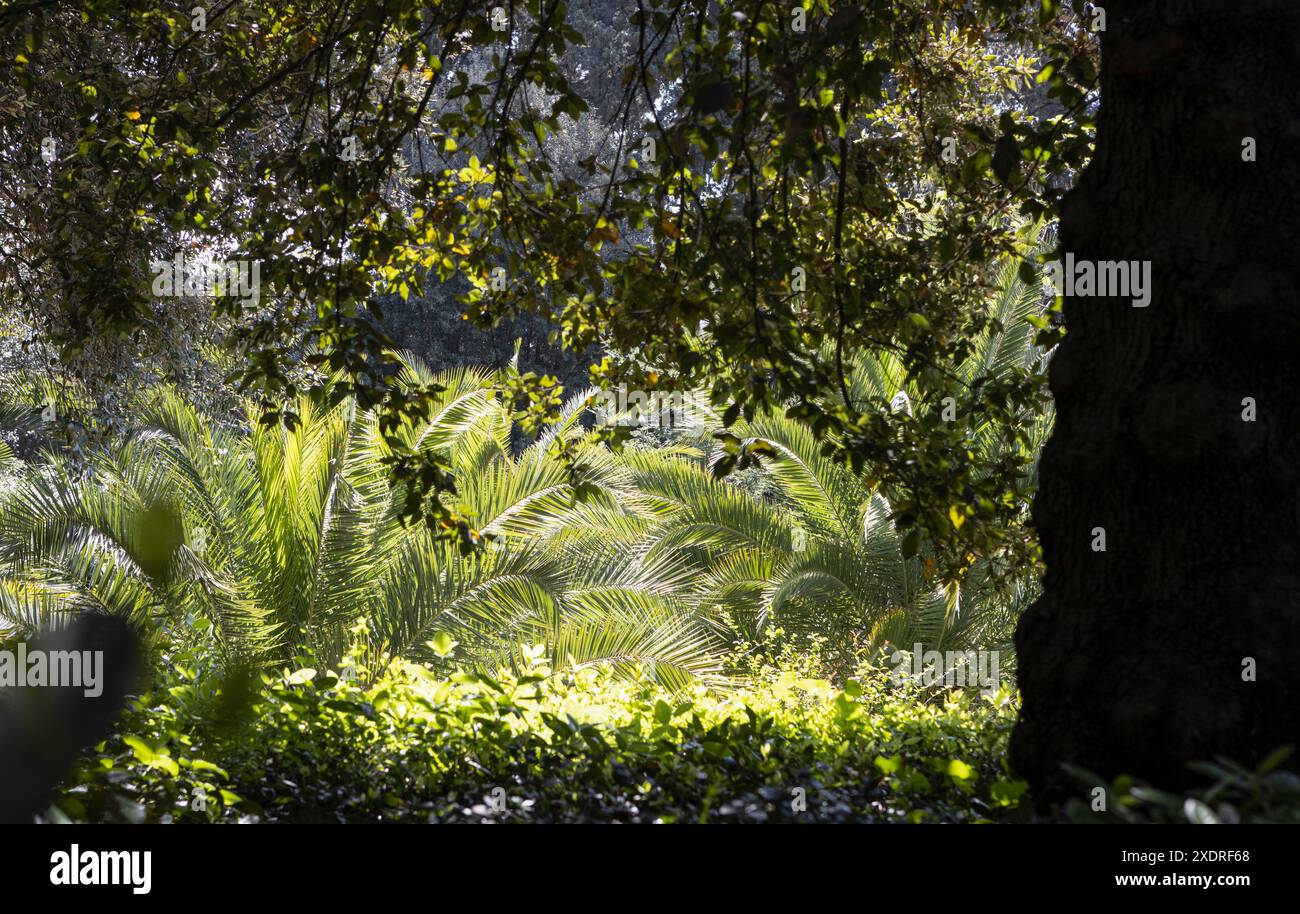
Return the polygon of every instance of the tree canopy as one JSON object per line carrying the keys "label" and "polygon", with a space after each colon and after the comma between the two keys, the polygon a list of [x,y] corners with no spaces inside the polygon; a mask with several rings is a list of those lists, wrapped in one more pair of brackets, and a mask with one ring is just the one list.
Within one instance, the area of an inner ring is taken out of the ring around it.
{"label": "tree canopy", "polygon": [[[397,385],[380,300],[456,288],[467,320],[484,327],[527,313],[548,319],[566,349],[608,353],[589,369],[593,382],[655,390],[706,390],[728,425],[775,409],[810,424],[828,456],[867,473],[889,498],[912,553],[927,539],[945,575],[960,575],[978,556],[1014,565],[1034,560],[1015,483],[1030,463],[1029,431],[1047,403],[1040,370],[973,376],[962,369],[991,318],[980,305],[988,258],[1036,251],[1040,224],[1089,152],[1096,22],[1087,9],[1050,2],[709,3],[699,0],[577,3],[355,2],[162,4],[140,0],[91,0],[85,4],[13,3],[0,12],[0,48],[14,78],[0,105],[0,151],[7,176],[0,207],[1,293],[55,337],[66,361],[104,365],[106,345],[146,351],[161,338],[199,347],[176,302],[151,296],[150,264],[182,252],[261,264],[259,295],[218,294],[214,314],[238,355],[227,367],[263,404],[262,422],[296,422],[295,397],[342,371],[336,390],[374,408],[394,446],[389,468],[406,487],[408,515],[424,515],[472,548],[480,532],[441,495],[455,486],[450,466],[401,446],[399,428],[428,411],[435,391]],[[554,417],[563,398],[555,378],[526,371],[500,388],[527,431]],[[849,389],[847,355],[863,347],[897,354],[900,374],[883,397]],[[728,469],[764,459],[763,445],[722,431]],[[1037,316],[1044,347],[1060,335],[1051,314]],[[1005,447],[977,450],[973,440],[993,429]],[[586,49],[586,32],[622,36]]]}

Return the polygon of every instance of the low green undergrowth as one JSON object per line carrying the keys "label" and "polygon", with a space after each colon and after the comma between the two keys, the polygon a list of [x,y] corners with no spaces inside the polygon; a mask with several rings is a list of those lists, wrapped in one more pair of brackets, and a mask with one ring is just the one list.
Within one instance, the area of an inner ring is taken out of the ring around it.
{"label": "low green undergrowth", "polygon": [[1223,757],[1211,762],[1195,762],[1187,766],[1205,780],[1204,786],[1181,792],[1169,792],[1128,776],[1117,777],[1106,787],[1087,787],[1106,783],[1103,779],[1078,769],[1073,772],[1087,798],[1073,797],[1063,805],[1063,813],[1070,821],[1082,823],[1165,824],[1300,824],[1300,778],[1295,771],[1282,766],[1292,758],[1294,746],[1283,746],[1252,768]]}
{"label": "low green undergrowth", "polygon": [[924,693],[889,683],[887,672],[865,666],[839,686],[820,676],[818,663],[794,651],[745,659],[732,689],[667,690],[653,683],[621,680],[595,668],[552,673],[539,652],[527,673],[495,676],[444,671],[398,662],[374,674],[363,651],[354,649],[335,672],[304,667],[259,677],[244,699],[234,678],[219,683],[184,662],[172,664],[166,680],[134,702],[117,732],[84,757],[46,815],[49,820],[200,822],[271,821],[580,821],[681,822],[991,821],[1023,815],[1025,785],[1008,773],[1003,759],[1016,707],[1012,691]]}

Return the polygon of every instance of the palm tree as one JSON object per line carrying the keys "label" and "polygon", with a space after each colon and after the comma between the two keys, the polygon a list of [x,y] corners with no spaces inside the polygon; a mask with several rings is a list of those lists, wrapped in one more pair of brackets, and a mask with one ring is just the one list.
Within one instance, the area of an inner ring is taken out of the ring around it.
{"label": "palm tree", "polygon": [[[53,454],[0,497],[0,620],[19,630],[54,625],[74,612],[95,611],[122,614],[162,641],[201,639],[227,664],[274,666],[302,657],[337,665],[363,626],[368,651],[382,665],[398,658],[438,663],[454,642],[455,662],[481,669],[570,669],[597,664],[672,685],[721,677],[726,649],[735,641],[760,638],[772,623],[871,648],[919,643],[939,649],[989,644],[1004,648],[1033,580],[995,589],[990,561],[977,562],[963,582],[940,588],[926,580],[927,553],[906,557],[888,498],[869,480],[827,459],[809,427],[782,415],[763,415],[734,429],[748,448],[767,454],[760,472],[770,496],[714,474],[722,452],[706,433],[721,424],[705,404],[691,403],[702,432],[666,446],[611,451],[588,440],[582,423],[593,406],[593,390],[571,397],[553,424],[518,451],[509,412],[492,394],[498,375],[469,367],[435,374],[405,354],[399,382],[437,389],[428,419],[399,430],[403,446],[445,458],[456,472],[458,505],[488,537],[485,548],[468,555],[426,527],[402,523],[403,492],[391,484],[377,418],[331,390],[297,402],[295,427],[265,426],[251,406],[240,424],[214,422],[170,389],[160,389],[139,409],[139,431],[75,464]],[[999,275],[989,326],[959,371],[964,386],[1046,367],[1026,319],[1039,307],[1040,290],[1007,265]],[[867,402],[915,402],[900,360],[889,352],[858,355],[849,361],[849,395]],[[1039,446],[1051,427],[1050,409],[1038,417],[1031,440],[1007,443],[989,420],[969,427],[970,445],[987,457],[1012,446],[1026,469],[1015,487],[1027,510]],[[559,442],[576,454],[578,474],[554,452]]]}
{"label": "palm tree", "polygon": [[[356,621],[365,619],[374,651],[383,660],[435,657],[428,644],[441,632],[459,643],[458,660],[480,668],[605,665],[672,684],[719,675],[724,643],[695,607],[662,581],[663,569],[615,548],[611,538],[595,549],[582,527],[638,531],[657,507],[635,490],[631,476],[610,453],[587,445],[581,454],[587,498],[577,500],[566,467],[548,447],[557,436],[578,438],[585,398],[572,398],[560,420],[520,454],[510,453],[510,416],[491,395],[493,375],[471,368],[433,375],[408,356],[402,380],[440,387],[429,420],[401,431],[406,445],[447,455],[458,474],[460,504],[490,537],[487,549],[469,556],[425,527],[401,522],[401,493],[390,485],[383,459],[390,453],[373,414],[359,412],[350,399],[325,396],[299,400],[296,427],[263,426],[251,410],[242,429],[216,425],[173,392],[161,389],[141,412],[143,429],[118,447],[94,453],[79,475],[57,457],[7,495],[0,510],[0,617],[24,627],[53,624],[58,615],[90,609],[126,615],[157,632],[161,620],[184,620],[170,631],[199,631],[229,663],[275,664],[304,653],[331,664],[342,658]],[[173,543],[158,533],[170,517],[179,527]],[[160,539],[168,545],[164,563],[148,559]]]}
{"label": "palm tree", "polygon": [[[888,499],[870,481],[825,458],[808,425],[770,413],[732,428],[746,450],[764,454],[762,476],[776,491],[775,499],[760,499],[702,470],[717,463],[723,452],[698,440],[698,449],[642,451],[627,457],[639,487],[672,505],[667,517],[651,531],[642,547],[647,555],[688,566],[700,608],[726,619],[738,635],[755,640],[769,624],[881,649],[886,644],[943,649],[984,645],[1010,651],[1015,621],[1036,592],[1035,578],[1023,575],[994,583],[990,561],[978,561],[961,583],[942,587],[927,583],[925,551],[906,558]],[[986,380],[1045,371],[1049,355],[1034,345],[1034,328],[1027,319],[1043,305],[1041,279],[1023,282],[1013,262],[998,269],[988,328],[974,343],[973,354],[956,370],[956,380],[968,391]],[[918,392],[908,384],[902,359],[887,351],[857,354],[847,367],[849,391],[855,402],[893,403],[895,408],[911,409]],[[1030,442],[1006,443],[992,421],[984,420],[970,429],[970,445],[985,460],[1011,447],[1025,467],[1014,487],[1026,517],[1037,474],[1037,455],[1051,430],[1053,414],[1049,403],[1033,421]],[[720,427],[715,414],[696,403],[696,417],[708,431]]]}

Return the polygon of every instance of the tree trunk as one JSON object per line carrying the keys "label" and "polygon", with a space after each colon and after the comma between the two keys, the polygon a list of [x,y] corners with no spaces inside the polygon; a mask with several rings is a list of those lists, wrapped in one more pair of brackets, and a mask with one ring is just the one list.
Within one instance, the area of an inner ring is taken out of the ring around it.
{"label": "tree trunk", "polygon": [[[1023,708],[1011,745],[1011,762],[1048,800],[1069,792],[1086,798],[1096,784],[1063,775],[1066,761],[1108,779],[1123,772],[1174,788],[1197,781],[1185,762],[1222,755],[1250,764],[1300,737],[1300,204],[1300,5],[1293,0],[1110,0],[1102,39],[1101,108],[1094,159],[1062,207],[1059,250],[1083,261],[1151,261],[1150,306],[1134,308],[1131,298],[1066,297],[1066,337],[1053,361],[1050,378],[1057,405],[1056,432],[1044,451],[1035,514],[1047,568],[1044,596],[1023,616],[1016,637]],[[1247,136],[1255,140],[1258,161],[1243,161]],[[1105,551],[1094,551],[1098,527],[1104,528]]]}

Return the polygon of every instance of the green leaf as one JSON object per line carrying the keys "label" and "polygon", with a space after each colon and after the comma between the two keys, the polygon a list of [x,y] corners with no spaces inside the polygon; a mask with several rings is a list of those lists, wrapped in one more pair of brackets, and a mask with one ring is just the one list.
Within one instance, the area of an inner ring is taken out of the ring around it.
{"label": "green leaf", "polygon": [[1273,770],[1286,761],[1294,753],[1294,746],[1287,745],[1279,748],[1266,757],[1260,765],[1257,772],[1261,774],[1266,774]]}
{"label": "green leaf", "polygon": [[969,764],[959,759],[953,759],[948,762],[945,770],[948,775],[959,781],[966,781],[975,778],[975,771]]}
{"label": "green leaf", "polygon": [[1028,790],[1028,785],[1026,781],[999,779],[990,787],[990,794],[993,800],[1000,806],[1014,806],[1018,804],[1021,798]]}
{"label": "green leaf", "polygon": [[1218,819],[1212,809],[1198,799],[1188,797],[1184,802],[1183,811],[1188,821],[1194,824],[1218,824]]}
{"label": "green leaf", "polygon": [[460,642],[453,639],[449,633],[442,631],[436,634],[432,639],[426,642],[426,646],[437,656],[441,659],[445,659],[451,655]]}

